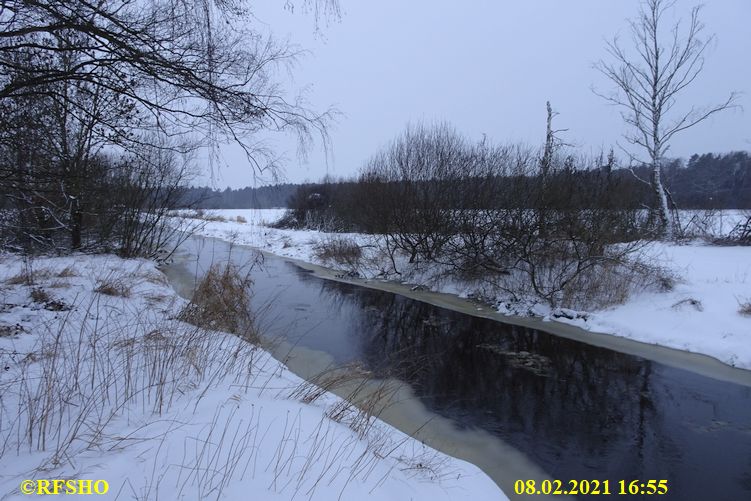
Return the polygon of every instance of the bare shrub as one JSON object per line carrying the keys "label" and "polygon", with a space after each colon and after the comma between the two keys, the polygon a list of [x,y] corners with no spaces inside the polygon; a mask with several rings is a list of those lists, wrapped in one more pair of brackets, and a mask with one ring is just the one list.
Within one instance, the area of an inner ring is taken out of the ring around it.
{"label": "bare shrub", "polygon": [[592,268],[587,272],[577,276],[563,287],[561,304],[587,309],[592,307],[601,308],[624,303],[632,292],[634,283],[641,280],[637,273],[625,266],[604,264]]}
{"label": "bare shrub", "polygon": [[321,261],[325,263],[333,262],[338,265],[345,266],[352,270],[358,269],[362,255],[362,250],[360,246],[354,239],[345,237],[333,237],[321,242],[314,248],[315,256]]}
{"label": "bare shrub", "polygon": [[234,264],[228,262],[224,264],[215,264],[211,266],[199,283],[190,302],[180,313],[179,319],[205,329],[229,332],[250,340],[257,340],[258,336],[254,324],[254,319],[250,307],[252,279]]}
{"label": "bare shrub", "polygon": [[647,274],[638,252],[654,232],[640,202],[646,189],[617,170],[614,152],[596,157],[577,156],[565,149],[552,126],[553,110],[549,104],[545,147],[537,150],[521,145],[492,145],[483,140],[473,144],[445,125],[411,128],[368,162],[361,176],[359,192],[362,210],[380,224],[382,250],[398,275],[401,258],[407,258],[415,269],[423,262],[461,280],[482,281],[516,299],[536,297],[555,307],[572,307],[608,305],[623,302],[636,283],[646,283]]}
{"label": "bare shrub", "polygon": [[367,223],[385,233],[385,243],[393,250],[399,250],[408,255],[410,263],[417,263],[421,260],[431,261],[440,254],[444,246],[455,232],[455,209],[458,205],[459,185],[466,177],[472,175],[475,163],[474,150],[447,122],[433,125],[422,125],[410,126],[387,147],[374,155],[369,161],[359,179],[362,186],[360,196],[361,210],[370,214],[370,218],[381,220],[380,224]]}
{"label": "bare shrub", "polygon": [[161,144],[140,149],[138,154],[127,155],[120,161],[118,171],[107,188],[116,192],[112,200],[116,211],[101,211],[109,215],[99,226],[100,235],[106,235],[117,243],[117,253],[123,257],[134,257],[139,256],[162,261],[169,259],[179,245],[198,227],[199,223],[175,225],[169,222],[171,210],[180,203],[184,187],[194,173],[189,154],[179,154],[170,148],[178,146],[165,139]]}
{"label": "bare shrub", "polygon": [[708,241],[712,241],[722,237],[721,233],[723,213],[720,211],[711,209],[694,213],[682,227],[678,228],[681,238],[686,239],[700,239]]}
{"label": "bare shrub", "polygon": [[723,239],[720,243],[735,245],[751,245],[751,212],[745,214],[745,219],[738,223],[729,234],[727,238]]}
{"label": "bare shrub", "polygon": [[739,302],[739,306],[738,313],[744,316],[746,316],[751,317],[751,300],[747,300],[743,302]]}
{"label": "bare shrub", "polygon": [[239,223],[243,224],[247,223],[247,219],[244,217],[240,215],[239,214],[236,218],[236,221]]}
{"label": "bare shrub", "polygon": [[277,221],[273,222],[268,225],[272,228],[279,229],[296,229],[302,226],[301,222],[298,220],[294,210],[287,210]]}
{"label": "bare shrub", "polygon": [[43,289],[38,287],[31,290],[30,295],[33,301],[39,303],[47,303],[52,300],[51,296]]}
{"label": "bare shrub", "polygon": [[702,312],[704,309],[703,304],[698,300],[694,298],[686,298],[673,304],[671,308],[678,310],[685,308],[683,307],[688,307],[692,308],[697,311]]}
{"label": "bare shrub", "polygon": [[675,289],[675,287],[678,281],[678,277],[671,271],[665,268],[656,268],[656,273],[652,277],[652,284],[661,292],[669,292]]}

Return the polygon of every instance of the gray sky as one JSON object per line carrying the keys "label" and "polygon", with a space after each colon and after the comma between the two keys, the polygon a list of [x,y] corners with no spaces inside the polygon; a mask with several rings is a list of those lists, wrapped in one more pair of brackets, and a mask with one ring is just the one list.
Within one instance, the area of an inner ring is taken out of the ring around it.
{"label": "gray sky", "polygon": [[[408,122],[447,120],[468,137],[479,140],[484,132],[492,141],[540,144],[545,136],[545,101],[549,99],[557,113],[556,126],[569,129],[562,138],[589,153],[620,143],[624,128],[618,111],[592,92],[592,86],[607,92],[613,88],[591,65],[605,55],[605,40],[618,33],[628,36],[626,20],[637,12],[638,1],[562,0],[378,0],[341,0],[342,18],[323,25],[317,36],[311,16],[282,9],[280,0],[255,0],[256,15],[273,33],[311,51],[295,68],[291,85],[298,89],[308,86],[308,98],[314,109],[338,108],[343,114],[330,131],[333,151],[328,160],[318,144],[310,152],[306,163],[297,158],[293,139],[277,138],[273,144],[285,158],[285,177],[290,181],[318,180],[327,173],[337,177],[354,176],[367,158],[403,130]],[[742,93],[738,102],[745,110],[728,110],[674,139],[669,155],[686,157],[694,153],[751,150],[751,68],[749,64],[751,5],[750,0],[714,0],[706,2],[702,16],[707,35],[714,33],[718,39],[707,56],[704,73],[683,96],[678,108],[715,104],[726,98],[732,90]],[[236,148],[226,147],[218,168],[217,187],[254,185],[249,167]],[[678,13],[687,14],[696,1],[677,0]]]}

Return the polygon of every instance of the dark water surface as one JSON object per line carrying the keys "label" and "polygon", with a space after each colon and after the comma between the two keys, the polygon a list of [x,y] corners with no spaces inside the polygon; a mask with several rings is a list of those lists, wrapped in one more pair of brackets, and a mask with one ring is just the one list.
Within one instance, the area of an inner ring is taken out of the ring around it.
{"label": "dark water surface", "polygon": [[[263,305],[264,335],[281,337],[294,344],[327,353],[339,364],[360,362],[378,374],[395,376],[409,384],[416,395],[432,412],[452,420],[460,428],[484,430],[522,452],[552,478],[561,480],[610,479],[611,491],[616,493],[619,480],[668,480],[667,496],[622,496],[629,499],[660,498],[695,500],[751,500],[751,387],[721,381],[631,355],[597,347],[525,327],[511,325],[443,309],[398,295],[320,278],[280,258],[267,257],[251,271],[255,282],[254,305]],[[211,251],[203,250],[197,267],[204,270],[212,259],[226,259],[226,249],[213,245]],[[252,251],[234,248],[231,256],[237,263],[247,263],[256,257]],[[501,485],[512,496],[513,485]]]}

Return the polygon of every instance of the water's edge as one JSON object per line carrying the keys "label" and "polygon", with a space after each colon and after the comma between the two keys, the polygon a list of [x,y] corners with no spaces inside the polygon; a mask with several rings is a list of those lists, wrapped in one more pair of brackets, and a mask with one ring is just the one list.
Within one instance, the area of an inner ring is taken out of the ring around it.
{"label": "water's edge", "polygon": [[[551,480],[550,476],[526,456],[523,452],[482,430],[458,430],[454,422],[431,411],[415,396],[408,384],[393,379],[400,389],[393,402],[378,415],[378,419],[421,441],[430,447],[450,456],[469,462],[483,471],[497,484],[510,499],[525,499],[530,496],[516,496],[513,491],[514,482],[519,479],[534,479],[538,484],[544,480]],[[300,378],[307,380],[320,373],[333,368],[333,358],[325,352],[292,345],[285,341],[268,343],[262,343],[262,347]],[[174,263],[161,267],[170,284],[182,298],[190,299],[195,283],[196,271],[191,271],[190,266],[194,263],[184,255],[176,254]],[[233,245],[259,253],[272,259],[291,262],[307,270],[304,264],[321,269],[313,271],[316,277],[344,282],[348,281],[335,277],[336,271],[269,253],[253,247]],[[228,242],[210,237],[194,236],[190,238],[229,247]],[[568,496],[555,496],[535,495],[536,500],[572,499]],[[329,391],[347,400],[349,390],[345,387]],[[373,381],[367,384],[377,387],[380,381]],[[489,464],[496,466],[500,464],[502,468],[488,468]]]}
{"label": "water's edge", "polygon": [[[751,388],[751,371],[734,368],[708,356],[643,343],[611,335],[594,333],[560,322],[549,322],[536,318],[506,316],[488,307],[454,295],[415,290],[404,284],[344,277],[337,271],[303,261],[273,254],[253,247],[234,245],[220,239],[193,237],[194,250],[180,253],[175,264],[164,269],[174,289],[184,297],[191,294],[198,271],[191,268],[194,263],[198,267],[198,256],[207,252],[221,257],[230,248],[245,256],[240,261],[251,259],[250,255],[265,255],[272,269],[279,263],[288,263],[308,273],[297,272],[322,280],[343,283],[350,287],[371,289],[399,296],[462,314],[489,320],[493,323],[516,325],[545,332],[592,346],[641,358],[648,364],[652,361],[673,368],[691,372],[719,382],[728,382]],[[405,433],[414,436],[435,449],[474,464],[483,470],[512,498],[514,481],[518,479],[546,479],[548,475],[520,449],[482,430],[458,429],[452,421],[427,408],[406,383],[401,385],[399,404],[389,408],[379,418]],[[268,345],[261,343],[273,356],[301,378],[308,380],[316,374],[332,366],[334,359],[331,352],[291,345],[286,342]],[[348,398],[347,389],[333,392],[344,398]],[[264,292],[273,284],[262,282]]]}
{"label": "water's edge", "polygon": [[647,359],[672,367],[690,371],[703,376],[751,387],[751,371],[731,366],[711,356],[639,341],[610,334],[591,331],[555,320],[545,321],[539,318],[503,314],[490,307],[481,305],[453,294],[429,291],[413,290],[410,286],[395,282],[354,278],[343,276],[342,272],[301,260],[278,255],[261,249],[249,246],[238,246],[293,263],[320,278],[398,294],[408,298],[476,317],[491,319],[504,323],[522,326],[542,331],[595,346]]}

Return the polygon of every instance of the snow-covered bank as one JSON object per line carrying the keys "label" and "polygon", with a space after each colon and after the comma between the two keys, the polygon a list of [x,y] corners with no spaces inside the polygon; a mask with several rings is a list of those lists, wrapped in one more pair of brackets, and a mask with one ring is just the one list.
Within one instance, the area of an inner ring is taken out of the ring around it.
{"label": "snow-covered bank", "polygon": [[204,331],[174,319],[185,304],[168,285],[163,274],[149,261],[97,256],[42,258],[27,262],[13,256],[0,256],[0,361],[4,370],[0,375],[0,499],[22,499],[19,489],[24,479],[106,479],[110,491],[101,499],[353,499],[506,499],[497,486],[478,468],[435,451],[377,420],[362,434],[362,416],[333,394],[303,398],[304,383],[264,351],[229,334]]}
{"label": "snow-covered bank", "polygon": [[715,246],[695,243],[688,245],[655,244],[648,250],[662,265],[673,270],[680,279],[671,292],[645,292],[631,298],[626,304],[596,312],[585,322],[579,320],[572,322],[592,330],[609,333],[637,340],[709,355],[729,365],[751,370],[751,317],[740,313],[741,304],[751,300],[751,248]]}
{"label": "snow-covered bank", "polygon": [[[696,242],[683,245],[655,243],[643,249],[648,258],[669,270],[679,279],[670,292],[643,292],[632,296],[625,304],[580,315],[572,314],[573,319],[568,319],[539,304],[533,306],[509,304],[508,298],[491,292],[478,283],[464,283],[439,277],[430,269],[411,269],[404,263],[398,263],[405,273],[399,278],[410,284],[418,284],[440,292],[453,293],[463,297],[478,295],[495,300],[500,311],[512,314],[527,313],[576,325],[584,329],[711,356],[733,367],[751,369],[751,317],[740,314],[741,304],[751,300],[751,248],[714,246]],[[258,248],[279,255],[347,271],[347,267],[318,258],[317,246],[333,239],[346,239],[362,246],[365,252],[357,271],[365,278],[384,278],[383,270],[388,267],[384,256],[378,256],[373,236],[354,234],[330,234],[314,231],[277,230],[263,225],[280,216],[283,211],[279,209],[267,210],[220,210],[212,213],[225,217],[226,221],[210,221],[200,230],[200,234]],[[237,216],[246,219],[246,223],[237,222]],[[722,221],[726,227],[732,217]]]}

